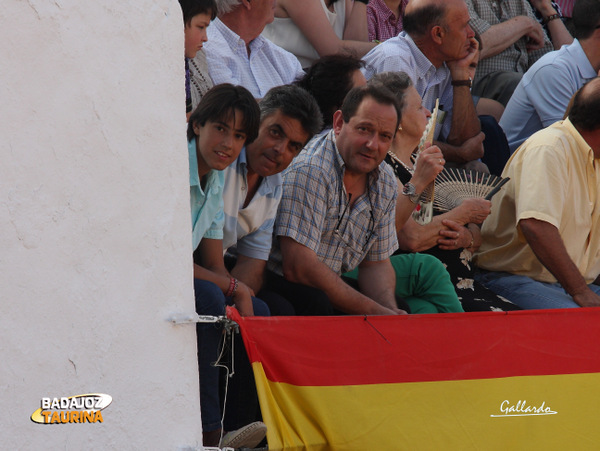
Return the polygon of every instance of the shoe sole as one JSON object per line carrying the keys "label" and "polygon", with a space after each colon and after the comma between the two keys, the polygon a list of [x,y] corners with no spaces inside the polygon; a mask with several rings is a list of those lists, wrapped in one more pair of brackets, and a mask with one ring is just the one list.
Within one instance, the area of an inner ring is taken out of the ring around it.
{"label": "shoe sole", "polygon": [[[254,448],[262,441],[266,434],[266,427],[263,423],[257,422],[226,434],[221,445],[222,447],[241,448],[241,447]],[[227,436],[233,434],[229,437]]]}

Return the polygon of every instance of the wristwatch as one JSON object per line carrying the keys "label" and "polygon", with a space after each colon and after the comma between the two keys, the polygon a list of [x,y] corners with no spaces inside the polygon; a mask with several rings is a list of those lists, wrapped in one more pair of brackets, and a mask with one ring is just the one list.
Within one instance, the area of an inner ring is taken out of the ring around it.
{"label": "wristwatch", "polygon": [[472,87],[472,80],[470,77],[469,79],[461,80],[452,80],[451,83],[452,86],[466,86],[470,88]]}
{"label": "wristwatch", "polygon": [[409,197],[410,201],[416,204],[418,203],[420,198],[420,194],[418,194],[417,195],[415,186],[411,183],[409,182],[404,185],[402,192],[402,194]]}

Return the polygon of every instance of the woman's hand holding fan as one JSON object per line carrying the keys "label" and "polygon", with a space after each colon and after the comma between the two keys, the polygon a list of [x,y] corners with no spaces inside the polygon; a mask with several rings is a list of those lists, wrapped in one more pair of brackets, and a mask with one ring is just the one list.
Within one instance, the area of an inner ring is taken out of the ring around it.
{"label": "woman's hand holding fan", "polygon": [[436,177],[444,168],[445,161],[442,153],[438,146],[432,146],[428,142],[425,149],[418,156],[415,166],[415,171],[411,179],[411,183],[415,186],[417,192],[421,193],[428,185],[434,181]]}

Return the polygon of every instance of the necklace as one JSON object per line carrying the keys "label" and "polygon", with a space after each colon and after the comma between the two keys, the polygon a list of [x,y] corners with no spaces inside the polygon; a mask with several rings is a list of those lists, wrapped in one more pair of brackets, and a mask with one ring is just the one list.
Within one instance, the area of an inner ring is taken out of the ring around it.
{"label": "necklace", "polygon": [[387,153],[391,158],[391,159],[400,164],[411,174],[415,173],[414,172],[414,168],[411,168],[400,159],[395,153],[390,150],[389,149]]}
{"label": "necklace", "polygon": [[206,80],[208,79],[204,76],[208,74],[208,70],[203,70],[195,59],[189,59],[190,66],[190,82],[194,87],[200,99],[212,86],[212,81]]}

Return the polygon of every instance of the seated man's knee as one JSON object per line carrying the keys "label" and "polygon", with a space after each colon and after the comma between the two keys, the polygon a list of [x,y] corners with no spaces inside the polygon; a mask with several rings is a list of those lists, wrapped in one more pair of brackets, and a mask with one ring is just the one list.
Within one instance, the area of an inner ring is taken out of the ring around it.
{"label": "seated man's knee", "polygon": [[269,308],[265,302],[263,300],[253,297],[252,299],[254,314],[256,316],[271,316],[271,314]]}

